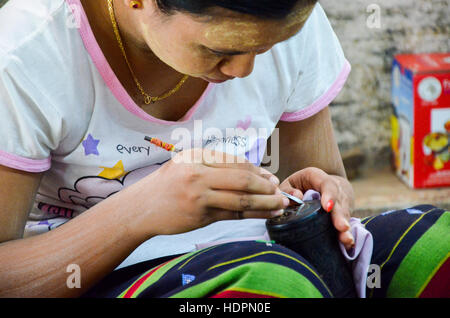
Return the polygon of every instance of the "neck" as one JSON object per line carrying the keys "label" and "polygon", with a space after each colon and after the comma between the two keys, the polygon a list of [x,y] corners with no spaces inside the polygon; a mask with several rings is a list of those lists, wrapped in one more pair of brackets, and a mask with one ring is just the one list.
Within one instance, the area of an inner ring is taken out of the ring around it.
{"label": "neck", "polygon": [[[127,54],[138,59],[145,58],[148,62],[150,58],[156,58],[142,37],[138,25],[131,9],[126,6],[123,1],[113,0],[114,15],[119,29],[121,38],[127,50]],[[83,7],[88,15],[92,17],[91,21],[93,21],[102,32],[102,40],[117,44],[117,40],[113,31],[111,19],[107,0],[101,1],[81,0]]]}

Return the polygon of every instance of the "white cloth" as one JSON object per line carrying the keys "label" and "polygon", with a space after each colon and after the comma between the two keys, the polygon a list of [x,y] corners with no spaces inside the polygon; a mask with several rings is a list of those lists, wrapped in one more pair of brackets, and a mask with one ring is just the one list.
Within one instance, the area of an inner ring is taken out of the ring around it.
{"label": "white cloth", "polygon": [[[220,84],[210,84],[203,95],[180,121],[164,121],[146,114],[131,99],[111,69],[97,43],[79,0],[10,0],[0,11],[0,135],[0,164],[29,172],[45,172],[25,232],[25,236],[43,233],[73,218],[109,196],[154,171],[171,158],[172,154],[145,141],[144,136],[150,136],[178,146],[181,142],[174,135],[175,131],[191,132],[190,146],[198,144],[254,159],[254,164],[259,164],[262,158],[259,154],[267,147],[265,143],[279,120],[292,121],[301,120],[313,115],[328,105],[340,91],[350,71],[350,66],[321,6],[317,5],[301,32],[256,58],[254,71],[250,76]],[[258,235],[264,232],[264,222],[260,220],[220,222],[192,232],[168,237],[156,237],[143,244],[121,266],[156,257],[185,252],[194,249],[196,243],[230,237]],[[249,136],[244,133],[252,129],[264,129],[268,136]],[[201,134],[196,137],[194,130],[200,122],[202,126]],[[234,135],[228,136],[226,128],[234,129]]]}

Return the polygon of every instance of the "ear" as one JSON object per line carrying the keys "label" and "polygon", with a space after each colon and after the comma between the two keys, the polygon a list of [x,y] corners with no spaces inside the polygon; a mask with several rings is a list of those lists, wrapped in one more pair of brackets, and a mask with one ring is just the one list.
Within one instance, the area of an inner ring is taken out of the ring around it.
{"label": "ear", "polygon": [[123,0],[125,5],[126,5],[131,9],[135,9],[137,10],[142,8],[143,6],[143,0]]}

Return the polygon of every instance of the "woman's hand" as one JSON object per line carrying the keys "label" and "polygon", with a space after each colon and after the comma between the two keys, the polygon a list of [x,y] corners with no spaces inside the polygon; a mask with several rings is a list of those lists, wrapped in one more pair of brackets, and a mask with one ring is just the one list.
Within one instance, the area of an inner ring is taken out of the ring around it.
{"label": "woman's hand", "polygon": [[354,206],[354,193],[350,182],[346,179],[339,176],[329,175],[322,170],[314,167],[310,167],[299,171],[293,174],[281,183],[280,188],[283,191],[303,200],[303,194],[310,189],[317,191],[321,194],[321,204],[324,210],[331,213],[332,222],[339,233],[339,239],[348,250],[354,245],[354,239],[350,231],[350,225],[348,221]]}
{"label": "woman's hand", "polygon": [[283,196],[278,188],[279,180],[267,171],[247,161],[243,163],[242,159],[222,153],[209,150],[194,149],[181,152],[155,172],[129,187],[134,199],[138,205],[141,233],[157,235],[165,235],[181,233],[203,227],[216,221],[249,218],[270,218],[282,214],[282,209],[289,205],[289,200]]}

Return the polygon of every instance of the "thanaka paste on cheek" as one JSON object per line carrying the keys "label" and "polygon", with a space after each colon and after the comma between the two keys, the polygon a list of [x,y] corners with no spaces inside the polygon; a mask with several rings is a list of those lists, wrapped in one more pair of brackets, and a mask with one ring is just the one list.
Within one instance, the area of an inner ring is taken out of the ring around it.
{"label": "thanaka paste on cheek", "polygon": [[151,50],[159,59],[172,68],[177,69],[174,62],[171,57],[175,55],[171,52],[171,48],[163,44],[159,41],[158,37],[151,33],[151,26],[144,22],[140,22],[140,26],[144,39]]}
{"label": "thanaka paste on cheek", "polygon": [[190,45],[183,40],[168,41],[163,43],[159,39],[160,34],[153,34],[151,30],[156,28],[155,26],[151,26],[144,22],[140,22],[141,31],[146,42],[149,47],[153,52],[161,61],[180,73],[188,75],[192,77],[200,77],[209,74],[213,68],[214,69],[216,62],[213,55],[206,55],[206,53],[195,46]]}

